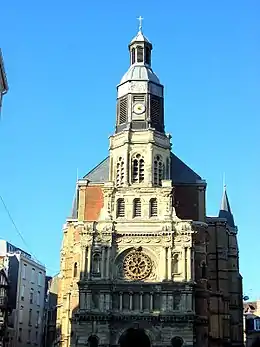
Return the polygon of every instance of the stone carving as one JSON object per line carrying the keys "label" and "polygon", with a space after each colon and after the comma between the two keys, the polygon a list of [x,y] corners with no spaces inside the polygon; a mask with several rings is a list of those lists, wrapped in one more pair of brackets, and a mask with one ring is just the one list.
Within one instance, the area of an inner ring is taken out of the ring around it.
{"label": "stone carving", "polygon": [[152,262],[149,256],[143,252],[141,248],[138,249],[133,251],[127,254],[124,260],[123,265],[124,271],[127,278],[134,280],[141,280],[146,278],[151,274],[152,268]]}
{"label": "stone carving", "polygon": [[144,92],[146,92],[147,88],[147,84],[143,82],[131,82],[130,89],[129,87],[130,91],[134,91],[139,93]]}

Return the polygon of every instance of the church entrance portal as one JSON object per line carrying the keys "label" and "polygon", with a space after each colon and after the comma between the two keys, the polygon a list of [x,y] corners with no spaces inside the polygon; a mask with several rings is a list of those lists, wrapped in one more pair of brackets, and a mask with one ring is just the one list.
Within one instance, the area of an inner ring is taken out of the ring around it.
{"label": "church entrance portal", "polygon": [[121,347],[150,347],[150,341],[148,337],[143,329],[137,329],[131,328],[127,330],[121,335],[119,342],[120,346]]}

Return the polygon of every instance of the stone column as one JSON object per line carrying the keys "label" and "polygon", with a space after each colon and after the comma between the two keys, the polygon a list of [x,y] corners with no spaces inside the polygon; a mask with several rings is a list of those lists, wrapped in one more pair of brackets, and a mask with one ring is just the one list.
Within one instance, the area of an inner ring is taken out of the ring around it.
{"label": "stone column", "polygon": [[140,292],[140,311],[143,311],[143,292]]}
{"label": "stone column", "polygon": [[150,296],[150,311],[153,311],[153,294],[151,291]]}
{"label": "stone column", "polygon": [[192,294],[190,293],[188,293],[186,297],[186,307],[187,311],[192,311]]}
{"label": "stone column", "polygon": [[86,299],[87,303],[87,309],[90,310],[91,308],[91,302],[92,296],[91,292],[87,292],[87,301]]}
{"label": "stone column", "polygon": [[91,274],[91,248],[89,245],[88,250],[88,257],[87,272],[87,278],[90,278]]}
{"label": "stone column", "polygon": [[106,278],[109,279],[110,277],[110,255],[111,251],[110,247],[107,248],[107,252],[106,267]]}
{"label": "stone column", "polygon": [[86,259],[86,247],[82,247],[81,250],[81,256],[80,271],[80,277],[81,279],[85,277],[86,269],[86,263],[85,265]]}
{"label": "stone column", "polygon": [[85,293],[84,292],[80,292],[79,301],[79,307],[80,309],[84,309],[85,301]]}
{"label": "stone column", "polygon": [[189,246],[187,249],[187,279],[189,282],[192,278],[191,273],[191,249]]}
{"label": "stone column", "polygon": [[171,259],[172,261],[171,257],[172,259],[171,254],[171,249],[172,248],[168,247],[168,259],[167,257],[168,261],[168,265],[167,263],[168,267],[168,271],[167,269],[168,276],[168,280],[171,280],[172,278]]}
{"label": "stone column", "polygon": [[173,294],[169,293],[168,296],[168,311],[170,311],[170,313],[173,309]]}
{"label": "stone column", "polygon": [[133,292],[130,292],[129,295],[130,295],[129,298],[129,310],[132,310],[133,306]]}
{"label": "stone column", "polygon": [[167,279],[167,247],[165,247],[164,250],[164,264],[165,268],[164,273],[165,271],[164,279]]}
{"label": "stone column", "polygon": [[119,294],[119,310],[122,311],[123,307],[123,294],[121,291]]}
{"label": "stone column", "polygon": [[101,267],[101,278],[105,278],[106,276],[106,271],[105,256],[106,248],[104,247],[102,247],[102,252]]}
{"label": "stone column", "polygon": [[162,295],[161,307],[163,312],[165,312],[167,307],[167,295],[165,294]]}

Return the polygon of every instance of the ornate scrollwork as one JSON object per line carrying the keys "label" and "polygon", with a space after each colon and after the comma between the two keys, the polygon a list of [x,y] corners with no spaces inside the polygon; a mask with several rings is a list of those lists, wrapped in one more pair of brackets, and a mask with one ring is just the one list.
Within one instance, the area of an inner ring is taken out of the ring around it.
{"label": "ornate scrollwork", "polygon": [[150,274],[152,270],[152,262],[149,256],[143,252],[142,251],[141,247],[136,250],[133,251],[126,255],[126,256],[123,263],[124,272],[126,276],[127,277],[132,280],[141,280],[147,278]]}

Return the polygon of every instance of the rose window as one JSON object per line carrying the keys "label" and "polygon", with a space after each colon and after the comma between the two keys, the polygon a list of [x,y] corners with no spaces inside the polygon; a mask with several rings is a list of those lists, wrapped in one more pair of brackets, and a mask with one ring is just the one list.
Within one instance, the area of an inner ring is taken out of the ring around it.
{"label": "rose window", "polygon": [[152,264],[151,260],[147,254],[143,253],[140,249],[132,252],[125,256],[124,263],[123,262],[124,271],[127,277],[133,280],[141,280],[149,276],[151,272],[152,268]]}

